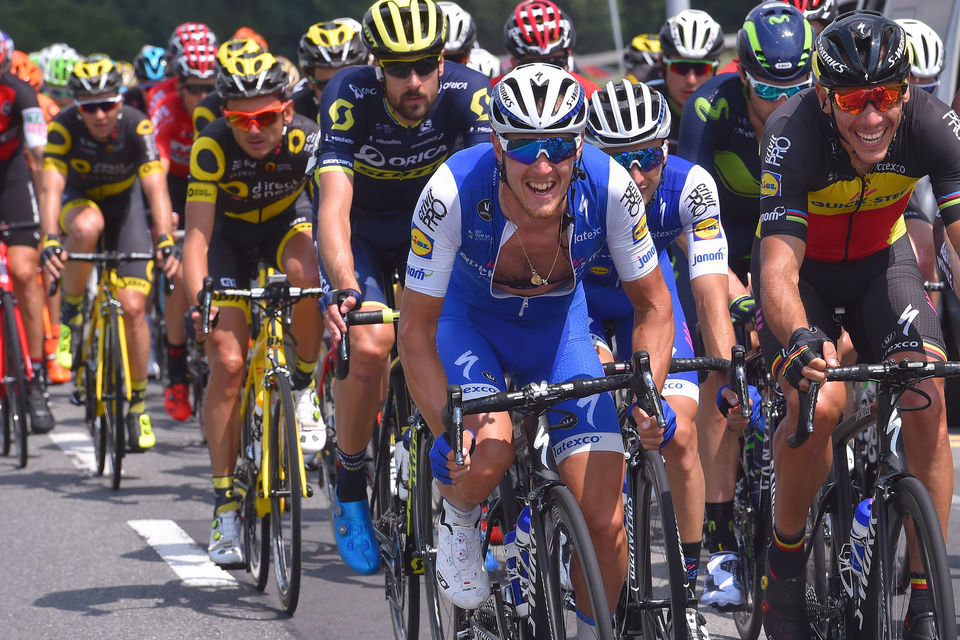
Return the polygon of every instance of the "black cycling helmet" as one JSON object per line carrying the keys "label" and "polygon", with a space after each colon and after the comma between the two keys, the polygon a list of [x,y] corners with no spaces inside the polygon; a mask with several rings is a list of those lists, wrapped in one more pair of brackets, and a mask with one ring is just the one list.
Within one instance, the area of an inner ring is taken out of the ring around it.
{"label": "black cycling helmet", "polygon": [[311,75],[316,68],[335,68],[366,63],[368,53],[360,35],[361,25],[351,18],[340,18],[329,22],[322,22],[312,25],[299,41],[298,58],[300,67],[307,75]]}
{"label": "black cycling helmet", "polygon": [[365,13],[362,22],[364,42],[375,58],[383,60],[424,57],[432,55],[439,56],[443,51],[446,41],[446,21],[442,10],[431,0],[377,0]]}
{"label": "black cycling helmet", "polygon": [[224,100],[235,98],[248,98],[267,95],[285,96],[288,82],[288,75],[279,61],[270,52],[259,52],[240,55],[226,59],[219,69],[216,78],[216,93]]}
{"label": "black cycling helmet", "polygon": [[906,81],[911,69],[910,55],[906,32],[897,22],[874,11],[860,11],[842,16],[826,27],[817,39],[814,67],[818,82],[827,89],[847,87],[857,87]]}
{"label": "black cycling helmet", "polygon": [[808,74],[812,66],[812,49],[814,38],[813,30],[800,11],[791,5],[780,0],[772,0],[756,7],[748,13],[736,40],[740,66],[755,79],[777,81],[789,81]]}
{"label": "black cycling helmet", "polygon": [[112,59],[102,54],[95,54],[80,60],[74,65],[68,83],[68,87],[75,99],[80,99],[89,96],[115,92],[119,92],[124,85],[121,74]]}

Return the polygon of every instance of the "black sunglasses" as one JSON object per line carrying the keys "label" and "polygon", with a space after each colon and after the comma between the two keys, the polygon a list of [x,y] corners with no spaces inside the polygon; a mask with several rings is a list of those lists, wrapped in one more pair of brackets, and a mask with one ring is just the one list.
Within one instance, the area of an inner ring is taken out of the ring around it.
{"label": "black sunglasses", "polygon": [[393,77],[400,79],[406,79],[413,72],[422,77],[430,74],[438,69],[441,60],[437,57],[425,57],[411,61],[381,61],[381,65],[385,73]]}
{"label": "black sunglasses", "polygon": [[184,84],[180,86],[192,95],[205,95],[211,93],[215,90],[215,84]]}
{"label": "black sunglasses", "polygon": [[308,76],[308,81],[314,88],[318,90],[323,91],[330,81],[330,79],[321,80]]}

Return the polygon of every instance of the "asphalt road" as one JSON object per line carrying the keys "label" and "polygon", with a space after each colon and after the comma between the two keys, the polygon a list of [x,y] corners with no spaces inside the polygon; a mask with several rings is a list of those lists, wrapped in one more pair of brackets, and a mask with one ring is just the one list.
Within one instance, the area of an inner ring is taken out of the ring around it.
{"label": "asphalt road", "polygon": [[[282,612],[272,578],[264,592],[256,591],[244,571],[221,571],[204,562],[212,511],[212,494],[207,453],[195,422],[175,423],[167,418],[160,404],[160,387],[151,382],[149,406],[159,444],[149,453],[125,457],[123,485],[118,493],[109,489],[109,479],[91,474],[92,445],[86,433],[80,408],[68,404],[66,387],[54,388],[52,406],[59,425],[50,435],[31,436],[28,468],[16,469],[14,458],[0,458],[0,623],[0,638],[31,640],[43,638],[235,639],[308,638],[384,638],[392,636],[381,576],[355,577],[338,559],[322,491],[305,502],[304,549],[304,578],[299,609],[292,619]],[[960,500],[955,493],[948,544],[955,595],[960,592]],[[708,627],[713,638],[735,638],[737,634],[730,618],[707,613]],[[960,491],[960,451],[954,451],[956,490]],[[951,430],[954,450],[960,448],[960,430]]]}

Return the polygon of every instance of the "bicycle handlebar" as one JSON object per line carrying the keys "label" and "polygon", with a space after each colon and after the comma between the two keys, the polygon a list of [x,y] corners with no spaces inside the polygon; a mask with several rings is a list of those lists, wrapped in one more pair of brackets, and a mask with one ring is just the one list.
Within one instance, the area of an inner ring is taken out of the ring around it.
{"label": "bicycle handlebar", "polygon": [[[96,263],[121,263],[144,260],[151,260],[155,257],[152,253],[138,252],[127,253],[112,251],[104,252],[69,252],[65,260],[72,261],[78,261]],[[56,292],[59,286],[59,279],[53,281],[48,291],[48,296],[53,296]]]}
{"label": "bicycle handlebar", "polygon": [[[387,324],[396,323],[399,319],[399,310],[384,308],[382,309],[364,311],[358,310],[352,310],[343,316],[344,320],[348,327],[354,325]],[[349,332],[341,334],[341,339],[338,347],[334,373],[336,379],[341,380],[345,379],[349,373],[350,345]],[[337,291],[335,301],[338,308],[346,298],[352,295],[348,290]]]}
{"label": "bicycle handlebar", "polygon": [[[891,361],[878,364],[860,364],[826,369],[826,381],[876,381],[882,383],[891,383],[901,386],[912,386],[924,379],[936,377],[951,377],[960,376],[960,362],[953,361],[941,362],[927,362],[903,360],[895,362]],[[814,430],[814,414],[820,383],[811,381],[807,391],[798,390],[800,411],[799,419],[795,432],[787,437],[788,446],[795,449],[805,443]]]}
{"label": "bicycle handlebar", "polygon": [[224,300],[264,300],[281,303],[292,303],[304,298],[318,298],[323,296],[324,290],[320,287],[302,287],[290,286],[284,274],[278,274],[283,278],[269,283],[265,286],[246,289],[234,288],[213,289],[213,279],[209,276],[204,278],[200,296],[201,331],[206,336],[209,332],[209,310],[213,302]]}

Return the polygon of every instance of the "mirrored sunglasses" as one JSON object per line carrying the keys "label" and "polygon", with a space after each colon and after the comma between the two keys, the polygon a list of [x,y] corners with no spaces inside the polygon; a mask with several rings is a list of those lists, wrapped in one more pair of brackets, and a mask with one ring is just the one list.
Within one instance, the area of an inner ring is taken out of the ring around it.
{"label": "mirrored sunglasses", "polygon": [[747,79],[758,98],[771,102],[776,102],[782,97],[789,98],[803,90],[812,86],[812,77],[808,77],[805,81],[793,85],[785,86],[781,86],[764,83],[758,81],[748,73],[745,72]]}
{"label": "mirrored sunglasses", "polygon": [[94,114],[101,109],[104,113],[108,113],[119,106],[123,99],[122,96],[119,95],[112,98],[106,99],[75,101],[78,108],[85,113]]}
{"label": "mirrored sunglasses", "polygon": [[829,91],[836,105],[843,111],[852,115],[857,115],[865,109],[867,104],[872,102],[878,111],[887,111],[900,103],[904,96],[906,89],[906,82],[893,85],[884,85],[855,89],[841,89]]}
{"label": "mirrored sunglasses", "polygon": [[440,62],[439,57],[430,56],[410,61],[381,61],[380,63],[385,73],[393,77],[400,79],[406,79],[413,72],[422,77],[429,75],[438,69]]}
{"label": "mirrored sunglasses", "polygon": [[665,61],[668,71],[674,73],[685,76],[692,71],[697,76],[712,74],[718,66],[718,62],[714,61],[703,61],[676,59],[667,59]]}
{"label": "mirrored sunglasses", "polygon": [[255,122],[259,130],[273,125],[277,120],[281,114],[291,103],[291,101],[287,101],[276,105],[267,107],[251,112],[247,112],[224,109],[223,114],[230,124],[244,131],[248,131]]}
{"label": "mirrored sunglasses", "polygon": [[664,164],[666,155],[664,145],[656,147],[652,147],[634,151],[628,151],[616,154],[612,156],[616,162],[628,170],[636,163],[641,171],[646,172],[650,171]]}
{"label": "mirrored sunglasses", "polygon": [[549,161],[555,164],[562,162],[574,156],[579,145],[580,137],[559,137],[524,139],[507,139],[499,136],[501,147],[507,156],[513,160],[528,165],[533,164],[539,157],[541,153],[546,154]]}

